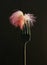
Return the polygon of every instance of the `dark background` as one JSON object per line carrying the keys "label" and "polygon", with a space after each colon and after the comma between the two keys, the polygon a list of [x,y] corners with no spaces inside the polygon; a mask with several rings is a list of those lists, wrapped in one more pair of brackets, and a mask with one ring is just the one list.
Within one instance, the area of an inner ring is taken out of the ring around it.
{"label": "dark background", "polygon": [[28,41],[28,36],[23,35],[24,37],[24,39],[21,35],[21,33],[20,29],[18,29],[12,26],[9,21],[9,16],[15,11],[19,10],[19,9],[23,11],[24,13],[26,13],[24,12],[29,13],[27,12],[32,13],[37,17],[36,22],[32,28],[32,38],[30,42],[27,46],[27,65],[47,65],[47,4],[46,0],[0,0],[0,65],[24,65],[23,58],[24,60],[23,55],[23,49],[24,43],[27,39]]}

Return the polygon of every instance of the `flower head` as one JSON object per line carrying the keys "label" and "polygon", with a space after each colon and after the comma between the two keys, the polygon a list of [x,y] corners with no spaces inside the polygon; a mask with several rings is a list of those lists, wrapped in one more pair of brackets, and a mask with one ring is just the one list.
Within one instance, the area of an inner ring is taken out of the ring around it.
{"label": "flower head", "polygon": [[[35,21],[35,18],[33,14],[28,14],[28,13],[24,15],[25,20],[29,22],[29,24],[30,22],[32,26]],[[27,22],[26,21],[26,23],[27,23]]]}
{"label": "flower head", "polygon": [[35,17],[31,14],[23,14],[23,12],[19,10],[19,11],[14,12],[10,17],[10,21],[12,25],[16,27],[20,27],[21,31],[23,29],[24,25],[25,23],[26,25],[31,23],[32,25],[35,20]]}

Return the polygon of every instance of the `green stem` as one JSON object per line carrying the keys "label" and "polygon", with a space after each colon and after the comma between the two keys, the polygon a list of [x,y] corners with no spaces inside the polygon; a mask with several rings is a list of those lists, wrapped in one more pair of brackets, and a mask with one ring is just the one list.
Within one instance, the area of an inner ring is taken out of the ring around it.
{"label": "green stem", "polygon": [[[26,43],[25,41],[24,48],[24,65],[26,65],[26,57],[27,53],[26,48],[28,43],[31,39],[31,30],[29,30],[29,34],[30,36],[28,41]],[[30,28],[29,27],[29,29],[30,29]]]}

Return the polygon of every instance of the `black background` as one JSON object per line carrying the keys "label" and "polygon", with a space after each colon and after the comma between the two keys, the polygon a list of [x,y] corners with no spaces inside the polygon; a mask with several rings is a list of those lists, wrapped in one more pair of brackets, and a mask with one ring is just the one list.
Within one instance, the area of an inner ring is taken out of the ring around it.
{"label": "black background", "polygon": [[32,28],[32,32],[31,30],[32,34],[32,38],[31,41],[27,46],[27,65],[47,65],[47,4],[46,0],[0,0],[0,65],[24,65],[23,58],[24,60],[23,55],[23,48],[25,40],[28,40],[28,36],[24,36],[24,40],[21,36],[21,32],[20,29],[18,29],[12,26],[9,21],[9,17],[14,11],[21,10],[25,13],[26,12],[27,13],[29,13],[27,12],[32,13],[37,17],[36,22]]}

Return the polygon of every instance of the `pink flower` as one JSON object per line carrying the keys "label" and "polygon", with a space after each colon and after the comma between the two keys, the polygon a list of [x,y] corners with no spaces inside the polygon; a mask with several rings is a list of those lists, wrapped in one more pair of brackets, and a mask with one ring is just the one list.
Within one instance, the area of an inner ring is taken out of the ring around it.
{"label": "pink flower", "polygon": [[23,14],[23,12],[19,10],[19,11],[14,12],[10,17],[10,21],[12,25],[16,27],[20,27],[21,31],[23,28],[25,23],[26,24],[27,24],[27,20],[29,24],[31,22],[32,25],[35,20],[34,18],[36,18],[31,14]]}

